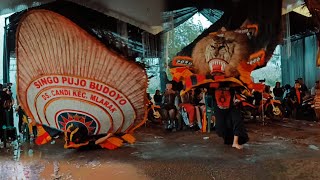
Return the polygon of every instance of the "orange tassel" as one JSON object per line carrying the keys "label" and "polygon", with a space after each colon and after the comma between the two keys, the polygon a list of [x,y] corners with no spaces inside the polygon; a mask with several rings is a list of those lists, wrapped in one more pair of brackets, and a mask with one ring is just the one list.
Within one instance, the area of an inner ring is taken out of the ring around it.
{"label": "orange tassel", "polygon": [[38,145],[42,145],[47,143],[51,141],[52,138],[51,137],[44,129],[42,126],[43,125],[37,125],[37,131],[38,135],[35,141],[36,144]]}
{"label": "orange tassel", "polygon": [[111,137],[109,138],[105,141],[104,142],[99,144],[101,147],[107,149],[112,150],[117,149],[117,148],[122,146],[123,145],[123,141],[120,139],[116,137]]}
{"label": "orange tassel", "polygon": [[103,143],[99,144],[101,147],[106,149],[113,150],[118,148],[119,147],[111,143],[107,140],[108,141],[106,141]]}
{"label": "orange tassel", "polygon": [[127,142],[131,144],[135,143],[136,140],[135,137],[130,134],[126,134],[121,137],[121,138],[125,140]]}
{"label": "orange tassel", "polygon": [[[206,132],[207,122],[206,118],[207,120],[206,116],[206,112],[203,117],[204,117],[202,121],[202,132]],[[209,120],[209,119],[208,118],[208,120]]]}
{"label": "orange tassel", "polygon": [[51,137],[46,131],[43,135],[37,137],[35,141],[36,144],[38,145],[42,145],[47,143],[51,141],[52,138]]}
{"label": "orange tassel", "polygon": [[120,147],[123,145],[123,140],[120,139],[116,137],[111,137],[107,139],[108,142],[115,145],[115,146]]}

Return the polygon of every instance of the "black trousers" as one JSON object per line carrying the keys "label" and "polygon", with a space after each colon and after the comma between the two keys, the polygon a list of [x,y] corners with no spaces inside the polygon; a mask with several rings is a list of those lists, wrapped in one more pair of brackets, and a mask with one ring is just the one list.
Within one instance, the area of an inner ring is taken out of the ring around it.
{"label": "black trousers", "polygon": [[[6,125],[4,126],[9,126],[13,127],[14,125],[13,113],[13,109],[5,109],[1,108],[0,111],[0,138],[2,141],[4,137],[4,133],[3,126]],[[14,129],[7,131],[7,137],[11,137],[13,139],[17,138],[16,137],[16,133]]]}
{"label": "black trousers", "polygon": [[4,139],[3,138],[3,128],[2,130],[3,125],[7,124],[6,123],[6,117],[5,110],[2,108],[0,108],[0,140]]}
{"label": "black trousers", "polygon": [[219,136],[223,138],[225,144],[233,144],[234,135],[239,137],[239,145],[244,144],[249,141],[249,138],[246,129],[245,129],[243,120],[241,117],[241,113],[239,109],[233,106],[228,109],[219,109],[217,106],[215,109],[216,125],[216,132]]}

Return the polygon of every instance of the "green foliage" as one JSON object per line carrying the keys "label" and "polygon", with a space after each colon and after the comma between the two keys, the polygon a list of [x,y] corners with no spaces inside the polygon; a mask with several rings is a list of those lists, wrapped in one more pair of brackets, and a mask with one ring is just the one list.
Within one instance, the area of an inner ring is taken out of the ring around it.
{"label": "green foliage", "polygon": [[280,49],[278,46],[275,50],[273,55],[265,67],[258,69],[252,72],[252,77],[254,77],[255,82],[260,82],[258,81],[264,79],[266,80],[265,84],[269,85],[272,87],[274,87],[277,81],[281,83],[282,82],[281,69],[281,60]]}
{"label": "green foliage", "polygon": [[[202,24],[200,20],[196,21],[195,22],[194,17],[193,17],[188,20],[172,30],[166,33],[164,37],[164,42],[166,46],[165,48],[168,48],[168,52],[167,57],[165,56],[170,61],[167,63],[170,63],[173,57],[185,47],[191,43],[202,33],[204,29]],[[166,69],[166,73],[169,80],[173,79],[172,78],[170,73],[168,69]]]}
{"label": "green foliage", "polygon": [[160,90],[160,77],[159,75],[154,77],[150,79],[149,80],[148,88],[147,92],[151,94],[155,94],[156,89],[157,90]]}
{"label": "green foliage", "polygon": [[168,42],[166,36],[164,37],[166,46],[168,47],[168,57],[170,60],[183,48],[188,45],[202,33],[204,29],[200,21],[199,21],[195,23],[193,16],[192,18],[191,18],[185,22],[167,33],[169,33],[169,38]]}

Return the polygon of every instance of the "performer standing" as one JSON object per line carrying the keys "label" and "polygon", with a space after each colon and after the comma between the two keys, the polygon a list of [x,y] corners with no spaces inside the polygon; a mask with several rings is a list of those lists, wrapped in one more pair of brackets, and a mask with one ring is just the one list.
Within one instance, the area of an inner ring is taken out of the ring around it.
{"label": "performer standing", "polygon": [[[255,1],[250,2],[250,7],[257,8],[271,6],[275,9],[272,16],[262,11],[249,11],[245,20],[241,23],[237,22],[239,24],[228,23],[228,25],[214,32],[207,31],[197,38],[197,41],[193,42],[192,49],[192,53],[188,52],[190,48],[185,48],[178,54],[181,61],[184,62],[192,57],[192,67],[185,69],[181,69],[173,67],[172,71],[175,79],[183,82],[184,86],[183,94],[194,88],[202,86],[208,86],[208,94],[215,98],[214,103],[215,104],[214,113],[216,117],[216,130],[219,136],[223,137],[225,144],[230,144],[237,149],[243,149],[242,145],[249,140],[235,96],[243,88],[250,91],[259,89],[262,90],[262,85],[258,83],[257,84],[252,81],[251,72],[265,66],[272,55],[279,38],[281,21],[281,11],[282,5],[281,1],[268,1],[268,3],[263,3]],[[186,57],[182,60],[181,54],[187,56],[191,54],[190,58]],[[239,26],[238,30],[233,28]],[[218,28],[218,25],[213,27]]]}
{"label": "performer standing", "polygon": [[224,143],[230,145],[231,143],[233,148],[239,149],[243,148],[242,144],[245,144],[249,139],[243,121],[239,107],[237,105],[237,101],[235,97],[235,93],[239,93],[237,89],[228,87],[229,86],[225,84],[221,84],[220,87],[214,90],[215,103],[215,107],[216,125],[215,124],[217,134],[224,139]]}

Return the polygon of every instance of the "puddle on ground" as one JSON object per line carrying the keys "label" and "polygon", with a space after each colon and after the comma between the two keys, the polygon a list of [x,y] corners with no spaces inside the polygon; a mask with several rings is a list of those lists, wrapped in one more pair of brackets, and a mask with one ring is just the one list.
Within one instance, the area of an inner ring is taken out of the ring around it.
{"label": "puddle on ground", "polygon": [[46,180],[57,179],[74,179],[72,180],[81,179],[104,179],[123,180],[121,179],[145,180],[150,179],[140,170],[129,164],[112,161],[105,161],[107,160],[100,161],[97,157],[89,158],[86,156],[75,158],[65,153],[50,159],[45,158],[43,151],[36,150],[29,148],[24,148],[22,152],[19,146],[18,148],[9,147],[6,149],[0,149],[0,180],[35,180],[42,179]]}
{"label": "puddle on ground", "polygon": [[35,180],[39,179],[39,175],[40,173],[44,168],[43,164],[36,162],[25,163],[16,161],[2,161],[0,165],[0,179],[16,180]]}
{"label": "puddle on ground", "polygon": [[255,163],[259,160],[258,159],[256,155],[246,155],[246,156],[245,160],[251,163]]}
{"label": "puddle on ground", "polygon": [[2,161],[0,165],[0,179],[4,179],[13,180],[17,179],[20,180],[57,179],[71,179],[106,179],[121,180],[125,179],[140,180],[145,180],[150,179],[145,175],[138,171],[138,169],[131,165],[115,162],[101,162],[97,160],[90,161],[84,162],[69,162],[66,160],[56,161],[52,161],[38,160],[36,161]]}

